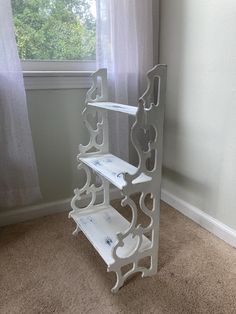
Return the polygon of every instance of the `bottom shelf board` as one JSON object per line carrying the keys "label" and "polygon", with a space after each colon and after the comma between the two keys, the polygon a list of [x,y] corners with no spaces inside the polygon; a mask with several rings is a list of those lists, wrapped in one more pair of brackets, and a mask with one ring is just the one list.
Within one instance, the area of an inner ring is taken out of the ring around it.
{"label": "bottom shelf board", "polygon": [[[120,214],[111,206],[107,206],[99,209],[94,208],[94,211],[90,210],[89,209],[89,213],[83,212],[71,212],[71,216],[84,234],[92,244],[108,266],[114,263],[114,259],[112,257],[112,248],[116,245],[117,241],[116,233],[117,233],[126,231],[130,224],[128,220],[127,220]],[[124,240],[124,246],[117,249],[117,254],[119,257],[124,258],[128,257],[136,246],[138,239],[137,237],[132,238],[129,234]],[[140,252],[145,250],[151,247],[151,241],[145,236],[143,236],[143,240],[140,248]]]}

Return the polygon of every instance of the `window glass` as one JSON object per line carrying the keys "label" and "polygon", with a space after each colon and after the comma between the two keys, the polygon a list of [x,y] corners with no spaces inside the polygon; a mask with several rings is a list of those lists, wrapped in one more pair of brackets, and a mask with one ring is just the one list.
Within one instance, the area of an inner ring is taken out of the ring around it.
{"label": "window glass", "polygon": [[94,60],[96,53],[96,0],[12,0],[13,15],[17,44],[20,58],[23,60]]}

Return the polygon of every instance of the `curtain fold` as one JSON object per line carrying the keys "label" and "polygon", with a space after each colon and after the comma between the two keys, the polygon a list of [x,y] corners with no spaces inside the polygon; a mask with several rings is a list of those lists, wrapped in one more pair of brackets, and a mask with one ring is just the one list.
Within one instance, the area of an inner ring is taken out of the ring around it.
{"label": "curtain fold", "polygon": [[[137,106],[138,99],[143,92],[146,86],[145,74],[153,65],[153,0],[97,0],[97,68],[104,67],[108,69],[109,100],[125,104]],[[126,115],[119,113],[109,113],[110,129],[110,146],[112,152],[123,159],[128,160],[129,154],[129,134],[128,130],[129,126],[129,121]]]}
{"label": "curtain fold", "polygon": [[0,207],[10,207],[26,205],[40,199],[41,198],[34,152],[28,116],[25,92],[20,62],[18,55],[13,25],[12,13],[10,0],[0,0]]}

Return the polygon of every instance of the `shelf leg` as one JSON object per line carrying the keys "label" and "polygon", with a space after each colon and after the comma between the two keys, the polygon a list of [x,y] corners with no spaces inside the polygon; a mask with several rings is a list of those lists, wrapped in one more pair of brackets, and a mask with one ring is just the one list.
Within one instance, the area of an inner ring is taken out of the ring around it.
{"label": "shelf leg", "polygon": [[118,292],[121,287],[122,287],[124,283],[124,279],[121,273],[121,271],[119,268],[117,271],[113,271],[116,273],[116,277],[117,277],[116,283],[112,289],[111,290],[112,293],[114,294]]}
{"label": "shelf leg", "polygon": [[75,230],[73,231],[72,235],[75,236],[81,231],[81,230],[78,225],[77,225]]}

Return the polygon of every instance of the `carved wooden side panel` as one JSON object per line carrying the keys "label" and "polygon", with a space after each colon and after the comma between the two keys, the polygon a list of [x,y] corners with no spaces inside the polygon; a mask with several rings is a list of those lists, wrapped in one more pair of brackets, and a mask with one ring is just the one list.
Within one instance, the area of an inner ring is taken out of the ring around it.
{"label": "carved wooden side panel", "polygon": [[[108,126],[107,111],[102,111],[96,110],[93,108],[86,107],[83,112],[82,114],[84,123],[88,130],[90,135],[89,143],[86,145],[79,144],[79,153],[78,158],[88,153],[104,153],[108,152],[108,143],[107,139],[108,135]],[[96,125],[95,127],[94,129],[94,125]],[[90,121],[89,119],[90,116]],[[92,124],[93,121],[93,126]]]}
{"label": "carved wooden side panel", "polygon": [[91,102],[108,101],[108,97],[107,80],[107,69],[103,68],[102,68],[93,73],[91,77],[92,77],[92,85],[90,89],[88,91],[86,97],[85,103]]}
{"label": "carved wooden side panel", "polygon": [[[92,85],[87,94],[86,99],[86,106],[82,113],[83,117],[83,121],[89,133],[89,143],[86,145],[79,144],[79,153],[77,157],[78,163],[78,170],[84,170],[86,174],[86,184],[80,189],[74,189],[74,196],[71,202],[71,206],[73,210],[69,215],[70,216],[75,210],[86,210],[95,204],[97,193],[103,191],[104,197],[104,202],[99,205],[109,204],[109,182],[101,176],[100,179],[102,183],[98,188],[91,180],[92,174],[90,168],[80,161],[80,157],[90,154],[107,153],[109,149],[108,132],[108,124],[107,111],[102,111],[96,110],[87,106],[88,102],[101,101],[107,101],[107,69],[100,69],[92,74]],[[80,207],[79,202],[85,194],[91,196],[91,202],[85,207]],[[77,228],[74,233],[77,233]]]}
{"label": "carved wooden side panel", "polygon": [[[89,132],[90,138],[88,145],[79,145],[79,153],[78,157],[80,157],[84,154],[88,153],[92,150],[97,153],[103,153],[108,152],[108,142],[109,144],[108,135],[108,126],[107,111],[103,111],[95,110],[95,108],[91,108],[86,104],[98,101],[107,101],[108,94],[107,87],[107,69],[100,69],[92,74],[92,87],[88,90],[85,103],[86,103],[85,109],[84,109],[82,114],[84,123],[87,128]],[[92,125],[90,120],[89,122],[89,114],[93,120],[96,120],[96,126],[94,129]]]}
{"label": "carved wooden side panel", "polygon": [[[127,184],[122,191],[124,198],[122,201],[122,206],[128,205],[132,211],[132,220],[128,229],[123,233],[117,233],[117,242],[112,253],[115,263],[109,267],[107,271],[115,271],[117,276],[117,281],[115,286],[113,287],[112,292],[117,292],[127,278],[132,274],[137,272],[141,272],[143,276],[149,276],[156,273],[157,269],[159,230],[160,196],[161,171],[162,159],[162,147],[164,108],[166,69],[166,65],[158,65],[148,72],[147,77],[148,84],[147,89],[139,101],[138,111],[136,116],[136,120],[131,129],[131,140],[138,154],[139,160],[138,168],[136,173],[132,175],[128,174],[123,174]],[[134,249],[127,258],[120,258],[117,252],[123,246],[125,238],[131,234],[137,241]],[[139,199],[139,206],[143,213],[149,217],[150,221],[149,225],[144,227],[137,224],[137,206],[134,201],[130,198],[131,194],[141,192]],[[146,134],[150,128],[152,128],[152,138],[149,139],[145,150],[140,140],[140,129]],[[151,181],[135,185],[132,182],[143,173],[152,178]],[[140,267],[138,264],[139,260],[149,255],[151,261],[150,268]],[[140,251],[144,235],[150,235],[150,247]],[[154,90],[154,84],[156,76],[158,78],[157,101],[156,103],[150,101],[153,97],[151,95]],[[121,271],[121,267],[132,262],[132,268],[123,275]],[[152,197],[152,206],[150,209],[145,202],[145,198],[149,193]],[[148,162],[154,153],[153,163],[152,168],[148,167]]]}

